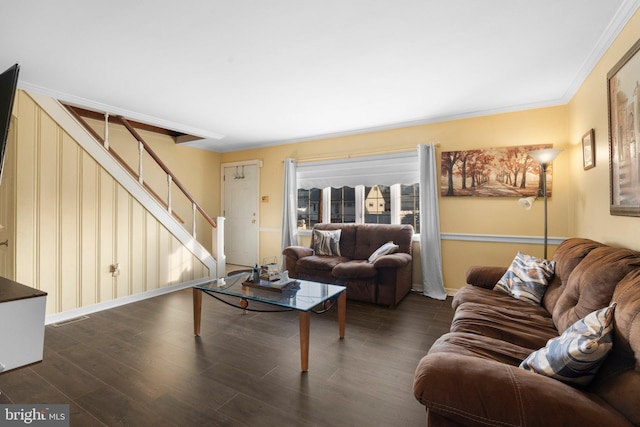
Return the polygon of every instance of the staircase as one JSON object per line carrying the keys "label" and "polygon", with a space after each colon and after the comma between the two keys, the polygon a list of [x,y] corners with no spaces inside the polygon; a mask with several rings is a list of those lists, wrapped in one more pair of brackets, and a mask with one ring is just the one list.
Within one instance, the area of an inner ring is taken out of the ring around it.
{"label": "staircase", "polygon": [[[135,170],[109,146],[108,138],[104,139],[99,135],[75,112],[54,99],[36,94],[30,94],[37,104],[62,126],[69,135],[110,174],[151,214],[179,241],[207,267],[211,278],[224,276],[226,269],[224,251],[224,218],[212,219],[193,198],[186,189],[125,118],[117,116],[116,120],[128,129],[138,143],[139,160],[137,170]],[[167,176],[167,186],[166,199],[160,196],[157,190],[150,187],[143,178],[143,156],[151,157]],[[190,218],[183,218],[174,211],[172,200],[176,189],[191,202],[192,214]],[[211,233],[212,248],[210,252],[196,237],[205,233]],[[204,222],[209,229],[198,229],[197,224]],[[184,227],[188,222],[190,230]]]}

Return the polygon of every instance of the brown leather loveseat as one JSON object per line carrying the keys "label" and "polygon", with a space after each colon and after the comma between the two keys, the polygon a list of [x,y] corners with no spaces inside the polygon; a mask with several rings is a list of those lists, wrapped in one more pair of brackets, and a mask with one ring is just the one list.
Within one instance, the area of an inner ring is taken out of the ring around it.
{"label": "brown leather loveseat", "polygon": [[[489,426],[640,426],[640,252],[606,245],[587,239],[573,238],[561,243],[554,254],[555,275],[549,284],[540,304],[526,303],[492,288],[507,269],[500,267],[472,267],[467,274],[468,284],[457,293],[453,301],[455,312],[450,331],[438,339],[417,367],[414,380],[414,395],[426,408],[428,426]],[[581,387],[520,368],[520,363],[534,351],[544,347],[549,339],[556,337],[576,322],[596,310],[609,306],[612,301],[616,303],[612,319],[613,331],[612,349],[589,384]]]}
{"label": "brown leather loveseat", "polygon": [[[314,226],[310,247],[292,246],[284,249],[285,265],[290,277],[294,278],[342,285],[347,287],[346,294],[348,299],[357,300],[391,306],[397,305],[410,290],[412,285],[412,266],[411,243],[414,232],[412,225],[319,223]],[[322,231],[340,230],[339,245],[339,255],[318,255],[313,248],[316,243],[315,230]],[[369,259],[374,252],[389,242],[393,242],[397,247],[394,252],[381,256],[371,263]]]}

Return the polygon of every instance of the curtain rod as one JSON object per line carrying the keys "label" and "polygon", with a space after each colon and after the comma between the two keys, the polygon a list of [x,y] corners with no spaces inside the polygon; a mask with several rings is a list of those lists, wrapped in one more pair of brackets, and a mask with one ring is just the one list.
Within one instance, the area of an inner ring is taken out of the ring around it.
{"label": "curtain rod", "polygon": [[[299,163],[313,162],[322,161],[342,159],[355,158],[386,154],[407,153],[413,152],[413,150],[401,149],[396,150],[392,150],[380,151],[375,152],[371,151],[366,153],[358,154],[352,154],[329,156],[312,158],[294,159]],[[434,143],[435,148],[440,148],[440,143]],[[284,163],[284,160],[281,162]]]}

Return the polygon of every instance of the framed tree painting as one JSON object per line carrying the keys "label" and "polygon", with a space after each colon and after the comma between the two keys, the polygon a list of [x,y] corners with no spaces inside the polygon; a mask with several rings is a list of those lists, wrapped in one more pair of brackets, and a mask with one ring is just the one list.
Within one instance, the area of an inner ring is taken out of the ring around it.
{"label": "framed tree painting", "polygon": [[607,75],[608,93],[609,150],[610,168],[610,211],[611,215],[640,216],[640,145],[640,110],[640,53],[640,41],[639,39],[611,70]]}
{"label": "framed tree painting", "polygon": [[[543,195],[540,165],[527,154],[530,151],[547,148],[553,148],[551,144],[535,145],[441,152],[441,177],[440,188],[442,196],[471,196],[518,197],[539,196]],[[547,196],[551,196],[552,164],[547,168]]]}

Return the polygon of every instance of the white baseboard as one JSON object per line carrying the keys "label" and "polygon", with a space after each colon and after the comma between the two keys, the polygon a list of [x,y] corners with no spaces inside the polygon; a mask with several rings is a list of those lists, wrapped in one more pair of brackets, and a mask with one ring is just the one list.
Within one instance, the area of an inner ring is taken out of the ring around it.
{"label": "white baseboard", "polygon": [[45,316],[45,325],[53,324],[77,318],[108,309],[151,298],[179,290],[192,287],[212,280],[209,278],[203,278],[148,291],[88,306],[70,310]]}
{"label": "white baseboard", "polygon": [[[449,288],[445,287],[444,289],[446,294],[449,296],[455,296],[455,295],[459,289]],[[412,286],[412,291],[423,292],[420,290],[424,287],[423,286],[420,282],[420,284],[413,283]]]}

